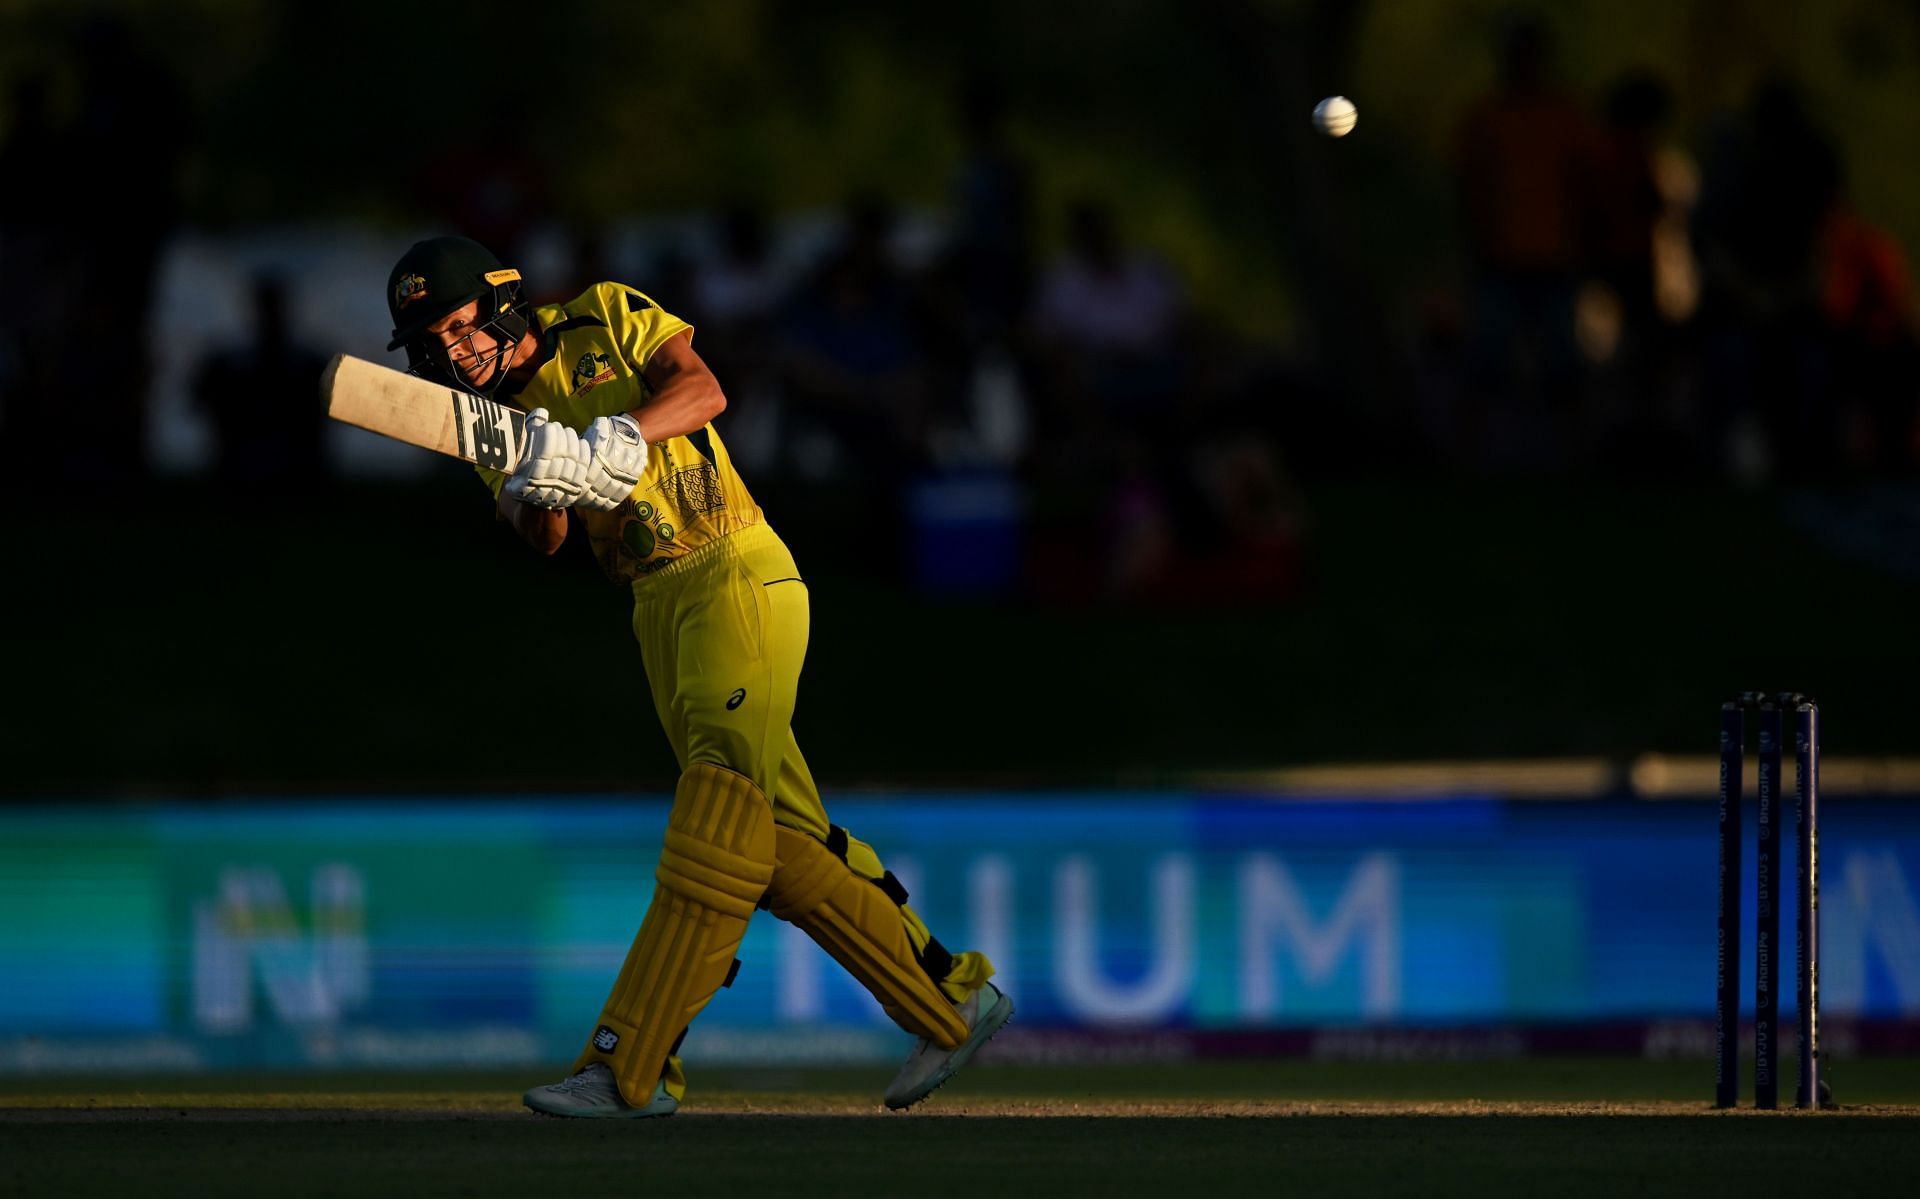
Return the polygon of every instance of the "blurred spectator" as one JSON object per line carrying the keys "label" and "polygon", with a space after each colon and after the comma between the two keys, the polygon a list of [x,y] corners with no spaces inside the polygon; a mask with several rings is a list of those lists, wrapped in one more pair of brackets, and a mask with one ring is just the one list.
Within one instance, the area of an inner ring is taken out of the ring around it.
{"label": "blurred spectator", "polygon": [[427,139],[411,193],[421,200],[431,223],[458,230],[494,250],[502,262],[510,265],[527,260],[535,217],[552,210],[545,182],[547,175],[528,149],[548,140],[537,133],[532,115],[507,106],[488,111],[486,135]]}
{"label": "blurred spectator", "polygon": [[1262,439],[1228,434],[1200,441],[1195,453],[1198,482],[1208,505],[1209,525],[1218,531],[1215,537],[1198,539],[1198,552],[1187,570],[1186,586],[1217,600],[1239,603],[1278,601],[1293,597],[1304,585],[1304,551],[1308,520],[1301,490],[1274,448]]}
{"label": "blurred spectator", "polygon": [[1594,127],[1578,103],[1556,83],[1551,33],[1537,16],[1510,17],[1501,34],[1497,87],[1471,105],[1461,127],[1459,149],[1460,197],[1473,276],[1467,371],[1461,434],[1464,446],[1483,465],[1498,468],[1553,466],[1570,449],[1571,421],[1579,400],[1580,364],[1575,338],[1574,303],[1585,256],[1586,198],[1594,139]]}
{"label": "blurred spectator", "polygon": [[1864,217],[1842,190],[1823,221],[1818,246],[1820,312],[1828,339],[1835,399],[1843,422],[1842,434],[1847,466],[1876,475],[1899,475],[1911,472],[1920,462],[1920,328],[1911,274],[1902,247],[1885,229]]}
{"label": "blurred spectator", "polygon": [[1306,519],[1303,498],[1296,483],[1268,441],[1232,430],[1199,433],[1175,453],[1182,469],[1172,474],[1156,468],[1143,443],[1132,443],[1106,510],[1107,558],[1105,579],[1111,597],[1163,606],[1208,606],[1273,603],[1293,598],[1304,588]]}
{"label": "blurred spectator", "polygon": [[1689,452],[1683,430],[1673,428],[1674,416],[1668,395],[1671,372],[1669,329],[1656,295],[1656,240],[1670,205],[1658,173],[1662,149],[1657,136],[1671,109],[1671,93],[1664,81],[1645,71],[1620,76],[1607,90],[1603,102],[1604,121],[1594,145],[1589,196],[1590,283],[1581,296],[1582,323],[1588,334],[1587,355],[1598,363],[1588,429],[1608,466],[1618,469],[1665,468],[1685,460]]}
{"label": "blurred spectator", "polygon": [[1653,261],[1654,229],[1666,205],[1655,172],[1656,135],[1670,108],[1672,98],[1664,82],[1649,74],[1635,73],[1619,79],[1609,88],[1604,100],[1604,125],[1595,142],[1590,194],[1592,273],[1614,293],[1621,308],[1623,341],[1648,334],[1656,318]]}
{"label": "blurred spectator", "polygon": [[873,519],[889,522],[889,551],[903,550],[900,502],[907,483],[924,469],[927,460],[925,430],[929,414],[929,390],[911,282],[894,262],[890,245],[895,212],[876,197],[858,197],[845,206],[843,238],[787,303],[778,336],[786,433],[782,438],[801,476],[849,489]]}
{"label": "blurred spectator", "polygon": [[1478,430],[1465,426],[1472,408],[1465,366],[1470,328],[1469,301],[1464,289],[1438,278],[1412,288],[1408,301],[1409,315],[1408,352],[1412,370],[1409,398],[1420,435],[1433,446],[1434,452],[1419,464],[1424,468],[1458,469],[1476,462],[1478,442],[1469,443],[1468,436],[1478,437]]}
{"label": "blurred spectator", "polygon": [[668,310],[692,313],[692,298],[695,294],[698,266],[695,256],[681,244],[669,243],[656,253],[646,273],[645,291]]}
{"label": "blurred spectator", "polygon": [[1092,548],[1102,554],[1097,571],[1088,571],[1089,579],[1099,586],[1098,596],[1157,601],[1176,591],[1179,583],[1180,533],[1174,514],[1177,501],[1169,484],[1179,476],[1171,476],[1151,456],[1144,441],[1125,441],[1116,449],[1112,478],[1099,514],[1098,537]]}
{"label": "blurred spectator", "polygon": [[537,305],[567,303],[597,283],[619,278],[623,273],[613,262],[605,229],[593,224],[583,224],[566,230],[555,248],[557,261],[545,268],[536,260],[515,257],[509,264],[522,271],[530,299]]}
{"label": "blurred spectator", "polygon": [[927,382],[927,469],[908,485],[913,572],[923,589],[945,594],[1002,595],[1025,585],[1030,490],[1021,473],[1028,447],[1027,369],[1021,332],[1031,288],[1031,167],[1007,139],[1005,99],[996,80],[977,74],[967,80],[956,98],[964,154],[950,186],[950,232],[945,245],[915,281],[915,314]]}
{"label": "blurred spectator", "polygon": [[1173,539],[1170,495],[1181,482],[1182,469],[1150,451],[1148,438],[1173,423],[1169,412],[1180,400],[1180,332],[1185,316],[1183,291],[1173,271],[1155,255],[1123,242],[1112,208],[1098,199],[1082,198],[1067,209],[1064,250],[1042,270],[1026,336],[1034,364],[1033,449],[1028,466],[1039,496],[1040,522],[1035,541],[1036,584],[1047,593],[1067,597],[1119,587],[1153,572],[1160,556],[1154,547]]}
{"label": "blurred spectator", "polygon": [[890,205],[865,196],[850,202],[844,213],[845,231],[841,243],[819,266],[788,313],[783,331],[783,374],[797,420],[823,431],[867,469],[920,456],[925,384],[907,280],[893,261],[889,243],[895,217]]}
{"label": "blurred spectator", "polygon": [[964,87],[960,100],[965,155],[953,185],[954,235],[951,249],[961,298],[973,326],[971,342],[1004,342],[1027,308],[1032,281],[1032,172],[1030,164],[1013,147],[1008,136],[1004,95],[995,81],[977,76]]}
{"label": "blurred spectator", "polygon": [[916,317],[927,362],[930,393],[929,450],[939,463],[977,469],[993,463],[996,470],[1018,463],[1025,453],[1030,364],[1021,334],[1031,292],[1032,174],[1030,164],[1012,146],[1007,136],[1004,98],[996,81],[979,74],[966,81],[956,97],[964,155],[950,184],[950,231],[942,248],[916,280]]}
{"label": "blurred spectator", "polygon": [[770,230],[764,213],[753,207],[736,207],[719,216],[718,252],[696,264],[687,311],[697,323],[704,356],[721,376],[731,380],[730,390],[773,391],[775,363],[771,348],[776,317],[785,294],[772,254]]}
{"label": "blurred spectator", "polygon": [[719,216],[718,252],[704,261],[697,271],[690,307],[698,311],[708,328],[733,330],[742,336],[766,332],[782,297],[780,279],[773,260],[769,227],[764,213],[755,207],[737,206]]}
{"label": "blurred spectator", "polygon": [[1836,421],[1825,394],[1826,365],[1820,333],[1815,266],[1817,243],[1837,191],[1838,157],[1830,138],[1812,122],[1797,84],[1777,75],[1758,84],[1743,112],[1721,122],[1710,135],[1693,234],[1702,271],[1700,308],[1702,391],[1729,470],[1743,481],[1756,482],[1778,475],[1803,476],[1831,469],[1837,447]]}
{"label": "blurred spectator", "polygon": [[1181,364],[1179,336],[1185,319],[1185,297],[1178,277],[1159,257],[1122,241],[1111,207],[1098,200],[1082,199],[1068,209],[1066,250],[1047,267],[1041,279],[1032,330],[1046,365],[1045,382],[1057,431],[1102,437],[1115,427],[1146,422],[1155,406],[1177,397]]}
{"label": "blurred spectator", "polygon": [[278,273],[261,272],[252,280],[250,327],[245,341],[213,351],[199,364],[194,377],[194,398],[211,421],[215,439],[214,476],[222,483],[261,499],[308,494],[327,479],[322,450],[327,443],[326,418],[317,387],[327,356],[295,338],[288,313],[288,285]]}
{"label": "blurred spectator", "polygon": [[773,253],[771,231],[765,214],[756,207],[738,206],[717,214],[717,250],[694,264],[685,316],[695,324],[703,358],[725,379],[730,403],[726,431],[737,462],[754,467],[756,477],[776,478],[787,465],[778,458],[783,403],[775,341],[776,324],[786,292]]}
{"label": "blurred spectator", "polygon": [[1237,346],[1193,327],[1179,278],[1159,257],[1123,242],[1109,206],[1084,199],[1068,210],[1066,251],[1042,273],[1031,333],[1042,363],[1041,434],[1032,467],[1043,519],[1036,531],[1035,585],[1042,593],[1061,598],[1110,598],[1161,605],[1275,600],[1295,593],[1300,583],[1302,514],[1299,493],[1266,430],[1279,396],[1264,388],[1272,374],[1239,366]]}

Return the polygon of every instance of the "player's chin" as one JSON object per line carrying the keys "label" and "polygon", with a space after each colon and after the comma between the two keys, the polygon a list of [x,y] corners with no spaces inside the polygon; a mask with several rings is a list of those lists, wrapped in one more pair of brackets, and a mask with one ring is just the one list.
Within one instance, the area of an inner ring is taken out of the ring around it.
{"label": "player's chin", "polygon": [[490,358],[481,360],[453,364],[453,371],[462,384],[477,391],[482,390],[491,383],[496,372],[497,359]]}

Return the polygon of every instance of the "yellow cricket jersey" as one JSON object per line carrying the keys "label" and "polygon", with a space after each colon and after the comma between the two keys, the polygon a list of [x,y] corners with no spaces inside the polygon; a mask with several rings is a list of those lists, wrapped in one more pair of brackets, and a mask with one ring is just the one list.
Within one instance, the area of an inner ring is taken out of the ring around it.
{"label": "yellow cricket jersey", "polygon": [[[550,355],[526,386],[516,394],[499,396],[528,410],[545,408],[553,420],[581,432],[595,419],[642,408],[652,396],[641,374],[654,352],[670,338],[691,329],[690,324],[662,310],[644,294],[615,282],[602,282],[567,303],[537,307],[532,319]],[[734,469],[719,434],[711,426],[652,444],[647,468],[628,501],[610,513],[577,509],[602,570],[615,582],[626,583],[660,569],[694,549],[763,520],[761,511]],[[497,498],[507,476],[481,467],[480,473]]]}

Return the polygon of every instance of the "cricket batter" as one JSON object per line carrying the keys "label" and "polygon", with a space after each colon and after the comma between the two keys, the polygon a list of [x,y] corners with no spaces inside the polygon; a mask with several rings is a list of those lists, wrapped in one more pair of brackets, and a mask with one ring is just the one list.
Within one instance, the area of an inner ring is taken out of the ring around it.
{"label": "cricket batter", "polygon": [[[681,768],[649,909],[570,1077],[526,1093],[526,1106],[556,1116],[626,1118],[671,1115],[685,1094],[685,1077],[676,1051],[690,1023],[737,967],[735,954],[756,906],[799,926],[869,990],[898,1025],[919,1039],[884,1097],[889,1108],[906,1108],[946,1081],[1012,1016],[1012,1001],[989,982],[993,965],[979,952],[951,952],[932,936],[872,848],[829,820],[790,727],[809,631],[809,592],[793,559],[748,492],[711,422],[727,403],[718,383],[691,345],[692,327],[630,287],[604,281],[567,303],[534,308],[522,295],[520,276],[471,239],[441,236],[414,244],[393,268],[386,292],[395,330],[388,350],[405,348],[414,372],[528,408],[528,452],[512,475],[481,469],[502,518],[538,551],[552,555],[567,538],[571,512],[608,577],[633,591],[633,624],[656,711]],[[623,707],[634,697],[611,670],[602,702]]]}

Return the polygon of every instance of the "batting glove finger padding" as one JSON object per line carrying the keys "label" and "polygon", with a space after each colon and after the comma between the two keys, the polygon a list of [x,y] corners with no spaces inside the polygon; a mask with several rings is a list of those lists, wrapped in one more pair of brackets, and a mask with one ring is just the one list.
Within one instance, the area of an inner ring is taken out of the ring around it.
{"label": "batting glove finger padding", "polygon": [[605,511],[614,509],[627,500],[644,472],[648,461],[649,447],[632,417],[623,414],[595,419],[582,437],[592,456],[585,480],[586,492],[577,502],[579,507]]}
{"label": "batting glove finger padding", "polygon": [[587,482],[593,454],[581,436],[564,425],[551,421],[546,409],[534,409],[527,417],[527,449],[523,461],[505,485],[508,493],[529,504],[552,509],[574,506],[587,492]]}

